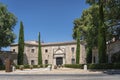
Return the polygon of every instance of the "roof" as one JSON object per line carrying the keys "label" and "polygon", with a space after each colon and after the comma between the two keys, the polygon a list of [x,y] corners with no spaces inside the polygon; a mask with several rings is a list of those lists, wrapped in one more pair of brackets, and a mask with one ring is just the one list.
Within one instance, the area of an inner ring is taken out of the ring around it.
{"label": "roof", "polygon": [[11,51],[0,51],[0,54],[15,54],[15,52]]}
{"label": "roof", "polygon": [[[52,46],[65,45],[76,44],[76,41],[69,41],[67,42],[57,42],[45,43],[41,43],[41,46]],[[38,46],[38,41],[27,41],[26,40],[25,45],[31,45]],[[17,43],[13,43],[15,44],[11,44],[10,46],[17,46],[19,44]]]}

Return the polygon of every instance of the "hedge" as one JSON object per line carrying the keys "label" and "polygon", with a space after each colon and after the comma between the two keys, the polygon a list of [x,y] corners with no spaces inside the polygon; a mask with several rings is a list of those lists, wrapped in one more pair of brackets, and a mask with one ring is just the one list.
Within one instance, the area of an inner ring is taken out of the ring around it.
{"label": "hedge", "polygon": [[75,68],[80,69],[78,68],[82,69],[84,65],[85,64],[65,64],[64,67],[71,68]]}
{"label": "hedge", "polygon": [[[47,64],[43,65],[23,65],[24,67],[24,69],[28,69],[32,67],[33,68],[38,68],[47,67],[49,65]],[[21,65],[15,65],[16,69],[19,69]]]}
{"label": "hedge", "polygon": [[[120,69],[120,63],[116,63],[112,64],[87,64],[87,68],[90,69]],[[72,68],[83,69],[84,68],[84,64],[65,64],[64,66],[68,68]]]}
{"label": "hedge", "polygon": [[88,64],[87,67],[88,65],[88,69],[120,69],[120,64],[116,63],[112,64]]}
{"label": "hedge", "polygon": [[[34,68],[41,68],[46,67],[50,64],[45,64],[47,65],[23,65],[23,68],[26,69],[30,69],[31,67]],[[5,70],[5,65],[0,65],[0,70]],[[16,70],[17,69],[21,69],[20,68],[21,65],[15,65]]]}

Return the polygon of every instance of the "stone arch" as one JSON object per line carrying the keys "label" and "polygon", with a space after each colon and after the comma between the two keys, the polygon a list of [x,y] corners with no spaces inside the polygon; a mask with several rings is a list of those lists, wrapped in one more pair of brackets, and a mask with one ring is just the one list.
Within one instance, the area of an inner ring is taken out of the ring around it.
{"label": "stone arch", "polygon": [[55,51],[56,55],[58,53],[64,53],[63,49],[62,49],[60,47]]}
{"label": "stone arch", "polygon": [[2,59],[0,57],[0,65],[4,65]]}
{"label": "stone arch", "polygon": [[116,53],[111,56],[111,59],[112,63],[120,63],[120,52]]}

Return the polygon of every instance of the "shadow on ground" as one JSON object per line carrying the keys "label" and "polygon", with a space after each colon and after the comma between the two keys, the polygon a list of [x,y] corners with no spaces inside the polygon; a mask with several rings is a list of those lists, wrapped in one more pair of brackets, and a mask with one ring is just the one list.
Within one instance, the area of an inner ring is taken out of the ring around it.
{"label": "shadow on ground", "polygon": [[116,74],[120,74],[120,68],[119,70],[115,69],[106,69],[108,70],[98,69],[96,70],[95,68],[94,70],[90,70],[88,71],[95,72],[101,72],[105,74],[112,75]]}

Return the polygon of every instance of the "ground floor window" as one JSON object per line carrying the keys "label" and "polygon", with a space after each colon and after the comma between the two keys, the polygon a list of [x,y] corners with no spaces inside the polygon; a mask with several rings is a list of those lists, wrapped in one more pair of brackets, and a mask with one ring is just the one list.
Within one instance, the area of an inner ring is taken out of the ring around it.
{"label": "ground floor window", "polygon": [[96,60],[94,55],[93,59],[93,63],[96,63]]}
{"label": "ground floor window", "polygon": [[45,64],[48,64],[48,60],[45,60]]}
{"label": "ground floor window", "polygon": [[72,65],[73,64],[75,64],[75,59],[73,57],[71,60]]}
{"label": "ground floor window", "polygon": [[35,61],[33,60],[31,60],[31,65],[35,65]]}

